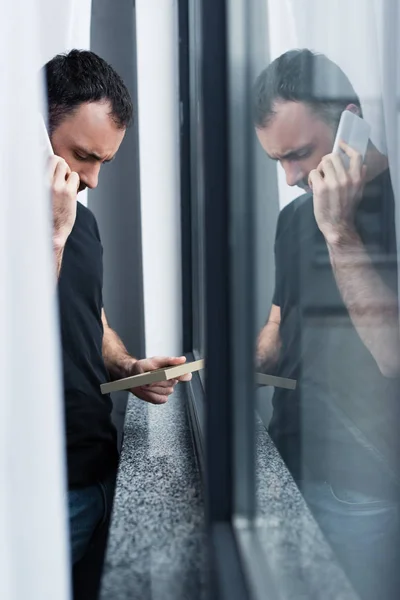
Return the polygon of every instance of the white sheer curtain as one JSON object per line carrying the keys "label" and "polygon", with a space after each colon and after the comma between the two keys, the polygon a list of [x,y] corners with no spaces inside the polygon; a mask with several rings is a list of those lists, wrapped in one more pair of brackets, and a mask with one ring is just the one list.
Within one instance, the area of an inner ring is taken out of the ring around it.
{"label": "white sheer curtain", "polygon": [[[90,49],[90,40],[91,0],[36,0],[35,4],[40,15],[40,47],[41,63],[42,65],[58,53],[65,52],[74,48],[83,49]],[[79,201],[87,207],[87,189],[79,194]]]}
{"label": "white sheer curtain", "polygon": [[51,219],[49,199],[45,189],[39,146],[37,116],[42,104],[42,86],[37,73],[42,63],[55,53],[75,44],[71,38],[75,16],[67,21],[63,20],[64,11],[79,7],[80,13],[90,14],[90,1],[69,2],[50,0],[1,0],[0,41],[1,86],[0,95],[0,179],[1,183],[0,254],[0,449],[0,598],[7,600],[67,600],[70,596],[67,532],[65,462],[60,359],[56,304],[56,292],[51,244]]}
{"label": "white sheer curtain", "polygon": [[[387,148],[391,170],[391,175],[398,207],[400,188],[399,159],[400,129],[399,113],[400,109],[400,63],[399,59],[400,45],[399,35],[400,31],[400,8],[397,0],[374,0],[375,16],[378,29],[378,51],[380,68],[383,103],[383,111]],[[399,213],[397,211],[397,231],[400,231]]]}

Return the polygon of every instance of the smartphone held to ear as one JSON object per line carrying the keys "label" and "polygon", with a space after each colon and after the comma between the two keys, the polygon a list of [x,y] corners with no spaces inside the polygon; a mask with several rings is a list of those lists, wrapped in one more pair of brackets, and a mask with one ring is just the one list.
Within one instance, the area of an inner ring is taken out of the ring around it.
{"label": "smartphone held to ear", "polygon": [[361,155],[363,162],[364,162],[370,135],[370,125],[363,119],[354,113],[348,110],[344,110],[341,116],[333,148],[333,153],[338,153],[340,156],[346,169],[349,169],[350,160],[346,153],[340,148],[340,141],[344,142]]}

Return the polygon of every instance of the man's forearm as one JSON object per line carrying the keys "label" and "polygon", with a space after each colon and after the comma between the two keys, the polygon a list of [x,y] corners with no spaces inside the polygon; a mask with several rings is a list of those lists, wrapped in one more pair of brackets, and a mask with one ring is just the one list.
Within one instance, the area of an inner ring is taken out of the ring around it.
{"label": "man's forearm", "polygon": [[55,261],[57,280],[58,281],[60,276],[64,249],[65,245],[61,245],[54,242],[53,243],[53,249]]}
{"label": "man's forearm", "polygon": [[256,358],[256,370],[269,374],[275,374],[278,364],[280,353],[281,345],[279,331],[279,324],[274,322],[268,321],[259,335],[257,343]]}
{"label": "man's forearm", "polygon": [[330,258],[337,284],[354,325],[362,341],[374,358],[384,376],[393,377],[400,375],[400,349],[398,311],[398,305],[396,295],[388,288],[374,268],[370,259],[356,231],[349,231],[328,242]]}
{"label": "man's forearm", "polygon": [[129,376],[131,373],[132,366],[136,360],[131,356],[129,354],[122,341],[114,330],[111,329],[108,325],[104,325],[103,348],[102,348],[105,365],[112,380],[119,379]]}

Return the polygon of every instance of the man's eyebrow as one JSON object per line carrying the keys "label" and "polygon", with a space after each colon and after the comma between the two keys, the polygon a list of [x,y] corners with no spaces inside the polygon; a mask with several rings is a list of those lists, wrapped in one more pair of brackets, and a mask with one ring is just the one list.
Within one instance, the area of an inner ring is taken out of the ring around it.
{"label": "man's eyebrow", "polygon": [[87,158],[91,158],[97,161],[108,163],[112,162],[115,158],[115,155],[109,159],[105,160],[104,161],[102,157],[95,153],[84,149],[84,148],[77,147],[77,151],[83,153],[81,154],[85,154]]}
{"label": "man's eyebrow", "polygon": [[280,160],[289,159],[296,156],[301,153],[312,148],[312,145],[308,144],[306,145],[296,149],[290,150],[281,155],[277,156],[269,156],[274,160]]}

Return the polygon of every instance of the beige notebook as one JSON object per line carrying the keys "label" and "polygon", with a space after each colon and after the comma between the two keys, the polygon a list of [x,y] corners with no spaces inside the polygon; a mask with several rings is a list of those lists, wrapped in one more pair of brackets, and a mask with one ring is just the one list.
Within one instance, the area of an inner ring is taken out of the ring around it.
{"label": "beige notebook", "polygon": [[175,366],[167,367],[151,371],[103,384],[100,386],[102,394],[131,389],[137,387],[150,384],[174,379],[183,375],[197,371],[204,368],[204,359],[194,361]]}
{"label": "beige notebook", "polygon": [[270,375],[261,373],[256,373],[256,384],[266,386],[270,386],[288,389],[295,390],[297,382],[293,379],[284,378]]}

